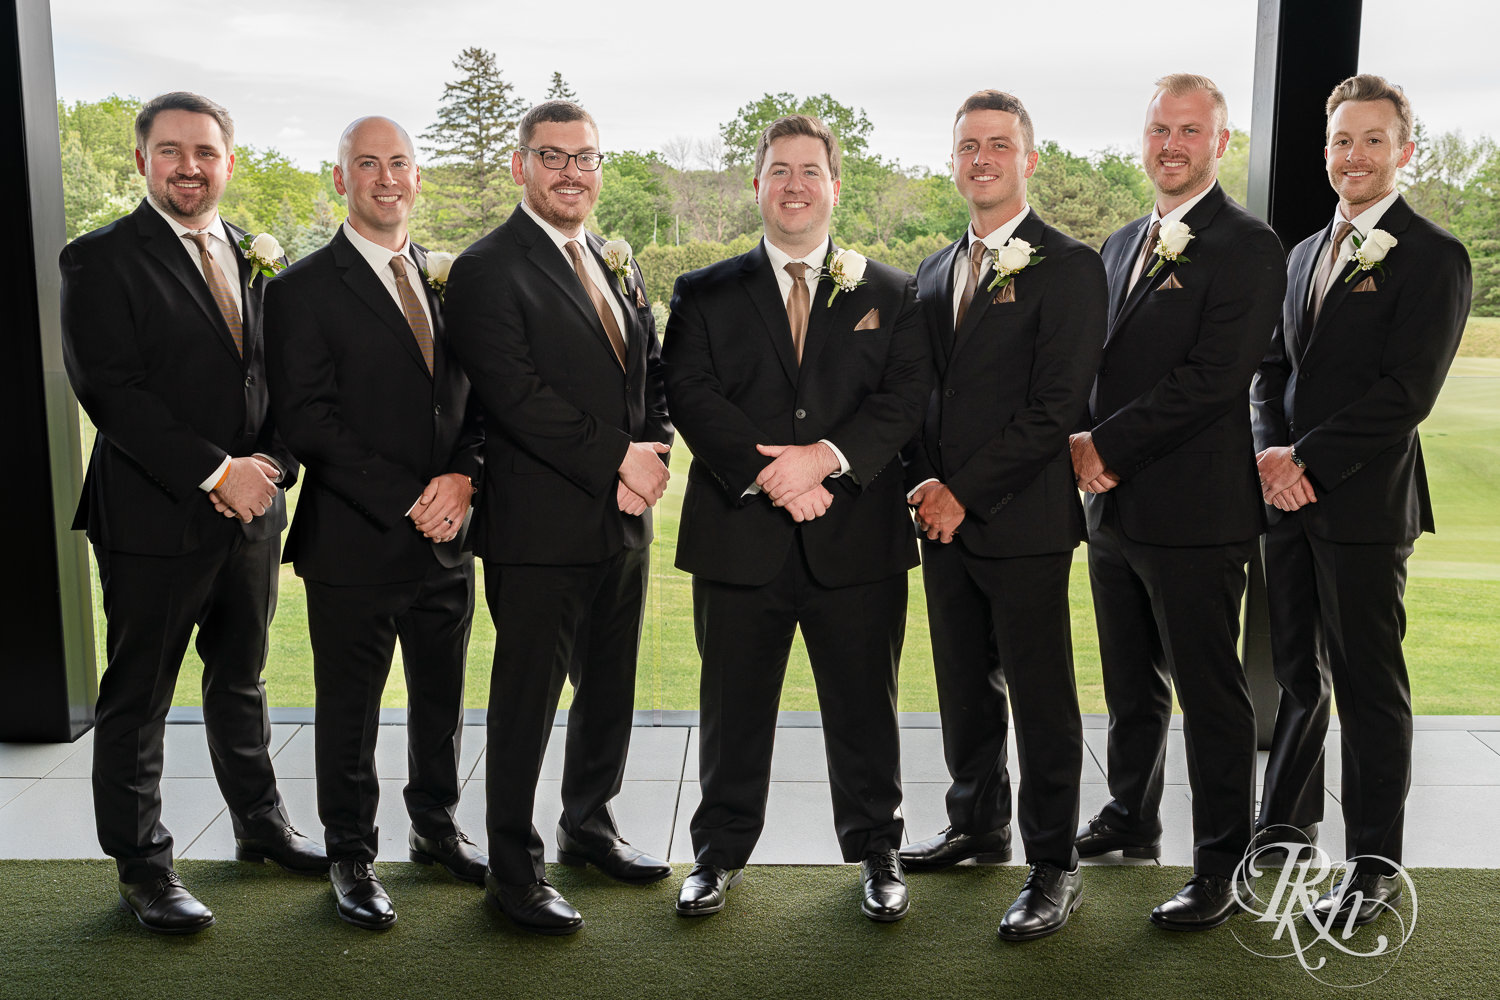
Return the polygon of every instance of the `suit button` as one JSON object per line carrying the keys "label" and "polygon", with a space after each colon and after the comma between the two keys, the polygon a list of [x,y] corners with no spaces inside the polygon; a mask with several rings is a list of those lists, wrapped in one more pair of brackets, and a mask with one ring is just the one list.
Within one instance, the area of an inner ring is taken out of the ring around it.
{"label": "suit button", "polygon": [[1107,376],[1109,373],[1109,369],[1102,367],[1098,369],[1097,375],[1102,376]]}
{"label": "suit button", "polygon": [[1001,505],[995,505],[990,508],[990,513],[994,514],[999,512],[1001,508]]}
{"label": "suit button", "polygon": [[805,419],[807,415],[806,410],[801,408],[795,409],[795,417],[800,420],[801,419]]}
{"label": "suit button", "polygon": [[632,391],[632,387],[628,380],[624,387],[626,392],[628,393]]}
{"label": "suit button", "polygon": [[944,389],[944,397],[951,398],[956,395],[955,389],[950,388]]}
{"label": "suit button", "polygon": [[434,405],[433,410],[434,415],[441,415],[442,408],[440,404]]}
{"label": "suit button", "polygon": [[245,386],[250,387],[254,386],[256,382],[255,376],[252,374],[246,376],[244,382]]}

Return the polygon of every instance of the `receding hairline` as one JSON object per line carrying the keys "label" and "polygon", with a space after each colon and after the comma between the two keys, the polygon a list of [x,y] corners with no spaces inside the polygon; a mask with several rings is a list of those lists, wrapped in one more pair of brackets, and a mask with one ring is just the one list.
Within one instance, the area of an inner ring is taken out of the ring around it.
{"label": "receding hairline", "polygon": [[1210,78],[1198,74],[1182,73],[1172,73],[1158,79],[1155,84],[1156,88],[1148,102],[1148,111],[1164,94],[1179,99],[1186,98],[1198,92],[1207,96],[1213,108],[1213,121],[1216,134],[1228,129],[1228,110],[1227,99],[1220,88]]}
{"label": "receding hairline", "polygon": [[341,135],[337,148],[336,163],[342,168],[346,167],[352,154],[355,135],[364,125],[374,122],[383,122],[394,128],[398,136],[404,143],[408,154],[412,161],[416,163],[416,153],[414,144],[409,134],[399,123],[388,117],[377,115],[370,115],[356,119],[349,124]]}

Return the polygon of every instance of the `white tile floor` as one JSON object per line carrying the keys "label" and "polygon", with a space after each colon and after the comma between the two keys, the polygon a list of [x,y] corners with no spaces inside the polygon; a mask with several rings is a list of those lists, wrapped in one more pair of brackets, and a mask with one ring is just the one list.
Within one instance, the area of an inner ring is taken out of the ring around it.
{"label": "white tile floor", "polygon": [[[1493,820],[1500,820],[1500,717],[1419,717],[1416,723],[1412,790],[1408,801],[1405,862],[1413,866],[1500,867],[1500,843],[1490,834]],[[92,734],[70,744],[0,744],[0,858],[102,857],[94,832],[90,778]],[[623,834],[640,848],[679,863],[693,858],[686,824],[699,800],[696,726],[638,727],[634,730],[624,786],[613,807]],[[764,864],[840,863],[833,826],[821,729],[802,726],[778,730],[766,827],[753,860]],[[165,823],[173,832],[179,857],[232,858],[234,836],[210,767],[201,724],[183,723],[168,726],[163,793]],[[910,838],[926,838],[945,825],[944,802],[948,776],[942,757],[941,734],[931,719],[908,717],[902,736],[905,815]],[[279,784],[294,821],[305,832],[317,837],[312,725],[281,721],[272,727]],[[406,822],[401,794],[406,767],[403,725],[382,725],[376,754],[382,794],[378,816],[382,860],[406,860]],[[1191,808],[1179,718],[1168,740],[1162,865],[1191,865]],[[484,729],[474,724],[465,728],[460,770],[466,781],[459,813],[461,825],[479,841],[484,831]],[[555,861],[552,832],[558,817],[565,730],[558,726],[549,742],[537,795],[535,821]],[[1104,771],[1106,732],[1103,716],[1086,716],[1086,752],[1082,777],[1082,817],[1093,815],[1109,798]],[[1320,843],[1336,855],[1342,844],[1337,731],[1328,735],[1327,803]],[[1011,775],[1016,775],[1013,736]]]}

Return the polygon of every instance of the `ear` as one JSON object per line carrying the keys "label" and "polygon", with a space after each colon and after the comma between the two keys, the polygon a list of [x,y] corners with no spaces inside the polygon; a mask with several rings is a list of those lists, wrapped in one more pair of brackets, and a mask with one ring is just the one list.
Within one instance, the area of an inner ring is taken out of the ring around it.
{"label": "ear", "polygon": [[1039,151],[1034,149],[1026,155],[1025,161],[1026,165],[1023,174],[1023,178],[1030,178],[1033,174],[1039,162]]}
{"label": "ear", "polygon": [[1215,158],[1222,158],[1227,150],[1227,146],[1231,136],[1230,130],[1226,128],[1220,131]]}
{"label": "ear", "polygon": [[134,151],[135,160],[138,172],[142,176],[146,176],[146,159],[141,149],[137,148]]}
{"label": "ear", "polygon": [[1398,169],[1406,166],[1414,154],[1415,144],[1413,141],[1408,141],[1403,147],[1397,163]]}
{"label": "ear", "polygon": [[332,174],[336,192],[342,196],[347,196],[347,193],[342,171],[341,166],[336,164],[333,168]]}
{"label": "ear", "polygon": [[421,177],[420,168],[414,165],[414,192],[421,192]]}
{"label": "ear", "polygon": [[513,151],[511,165],[511,172],[514,183],[519,186],[524,186],[526,182],[523,167],[523,153],[520,149]]}
{"label": "ear", "polygon": [[833,180],[833,204],[836,208],[839,202],[839,195],[841,184],[841,180]]}
{"label": "ear", "polygon": [[754,194],[754,199],[757,204],[759,203],[759,178],[752,178],[752,182]]}

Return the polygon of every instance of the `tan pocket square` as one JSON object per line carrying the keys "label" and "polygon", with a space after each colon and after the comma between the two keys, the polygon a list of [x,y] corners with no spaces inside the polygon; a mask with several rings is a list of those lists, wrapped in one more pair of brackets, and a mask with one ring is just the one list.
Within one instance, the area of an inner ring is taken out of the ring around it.
{"label": "tan pocket square", "polygon": [[638,285],[637,284],[635,302],[637,307],[645,308],[648,304],[642,286]]}
{"label": "tan pocket square", "polygon": [[854,331],[875,330],[880,328],[880,320],[878,310],[872,307],[864,316],[854,328]]}
{"label": "tan pocket square", "polygon": [[1366,292],[1374,292],[1378,290],[1375,282],[1372,276],[1367,276],[1351,290],[1355,293]]}
{"label": "tan pocket square", "polygon": [[1168,279],[1158,286],[1156,290],[1177,289],[1184,287],[1178,279],[1175,273],[1169,275]]}
{"label": "tan pocket square", "polygon": [[1014,302],[1016,301],[1015,285],[1015,280],[1013,279],[1001,288],[999,290],[992,300],[992,304],[1000,304]]}

